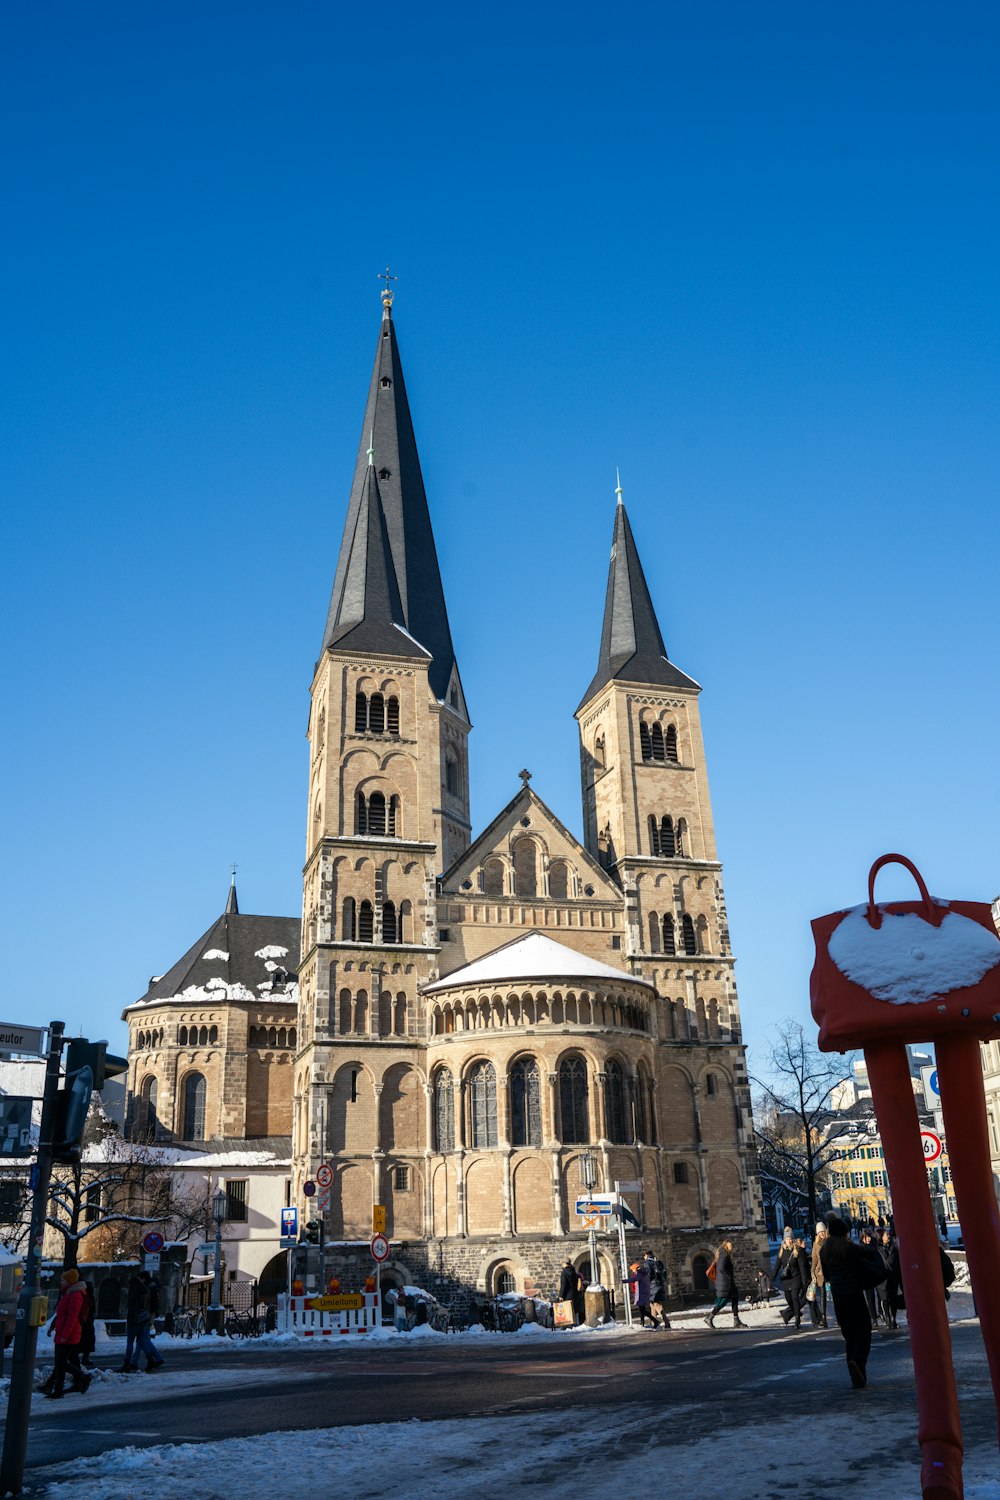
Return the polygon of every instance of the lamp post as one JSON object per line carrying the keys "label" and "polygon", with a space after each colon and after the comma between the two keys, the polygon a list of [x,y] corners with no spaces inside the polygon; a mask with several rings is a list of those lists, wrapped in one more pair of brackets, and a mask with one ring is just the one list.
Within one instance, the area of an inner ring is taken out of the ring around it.
{"label": "lamp post", "polygon": [[211,1199],[211,1209],[215,1224],[214,1272],[213,1281],[213,1301],[208,1311],[207,1326],[209,1332],[223,1333],[225,1312],[221,1299],[221,1246],[222,1224],[225,1217],[227,1198],[225,1191],[219,1188]]}
{"label": "lamp post", "polygon": [[[597,1177],[597,1162],[594,1154],[588,1151],[582,1154],[580,1158],[580,1169],[582,1182],[588,1193],[592,1192],[596,1185]],[[592,1287],[600,1287],[597,1262],[596,1233],[592,1222],[588,1232],[590,1263],[590,1283]]]}

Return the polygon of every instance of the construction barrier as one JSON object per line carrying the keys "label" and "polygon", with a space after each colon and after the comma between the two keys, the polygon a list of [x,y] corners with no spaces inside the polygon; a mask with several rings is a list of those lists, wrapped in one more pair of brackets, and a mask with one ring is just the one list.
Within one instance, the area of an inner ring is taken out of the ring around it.
{"label": "construction barrier", "polygon": [[[374,1292],[336,1297],[315,1295],[288,1296],[282,1292],[277,1299],[277,1330],[307,1337],[370,1332],[378,1326],[377,1296]],[[329,1303],[357,1302],[357,1306],[331,1309]]]}

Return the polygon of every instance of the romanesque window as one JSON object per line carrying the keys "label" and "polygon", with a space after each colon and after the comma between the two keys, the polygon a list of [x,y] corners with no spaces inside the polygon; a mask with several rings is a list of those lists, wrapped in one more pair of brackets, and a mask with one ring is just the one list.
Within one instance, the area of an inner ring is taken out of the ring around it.
{"label": "romanesque window", "polygon": [[540,1074],[536,1061],[530,1057],[516,1062],[510,1072],[511,1127],[511,1143],[515,1146],[538,1146],[542,1145],[541,1132],[541,1097]]}
{"label": "romanesque window", "polygon": [[564,1144],[586,1144],[589,1140],[588,1088],[585,1062],[579,1057],[570,1057],[563,1060],[559,1069],[559,1087],[561,1126],[561,1138]]}
{"label": "romanesque window", "polygon": [[445,787],[447,792],[454,797],[460,795],[460,779],[457,759],[453,751],[449,747],[445,757]]}
{"label": "romanesque window", "polygon": [[523,838],[514,847],[514,869],[515,891],[518,897],[532,899],[537,896],[537,862],[535,845],[531,839]]}
{"label": "romanesque window", "polygon": [[668,724],[666,729],[665,744],[665,752],[666,760],[674,763],[678,763],[678,753],[677,732],[676,727],[672,724]]}
{"label": "romanesque window", "polygon": [[606,752],[605,739],[603,734],[596,737],[594,748],[594,757],[595,765],[600,769],[604,769],[606,765]]}
{"label": "romanesque window", "polygon": [[387,944],[394,944],[398,941],[396,908],[394,902],[388,901],[383,903],[382,914],[382,932],[383,942]]}
{"label": "romanesque window", "polygon": [[374,915],[372,902],[365,900],[360,903],[358,911],[358,942],[365,944],[373,943],[374,927]]}
{"label": "romanesque window", "polygon": [[401,836],[400,797],[394,794],[390,797],[387,815],[387,833],[389,837]]}
{"label": "romanesque window", "polygon": [[386,701],[386,732],[393,736],[399,736],[399,700],[394,696],[389,696]]}
{"label": "romanesque window", "polygon": [[718,1091],[718,1085],[716,1075],[709,1072],[706,1076],[706,1091],[707,1095],[712,1096],[717,1095]]}
{"label": "romanesque window", "polygon": [[648,1080],[641,1066],[637,1069],[635,1085],[635,1118],[637,1139],[642,1142],[649,1143],[650,1139],[648,1132]]}
{"label": "romanesque window", "polygon": [[395,822],[398,809],[398,797],[394,797],[391,802],[395,804],[392,811],[393,828],[388,828],[386,796],[381,792],[373,792],[368,798],[360,790],[357,795],[356,808],[356,832],[360,835],[378,836],[395,835]]}
{"label": "romanesque window", "polygon": [[607,1065],[605,1085],[607,1138],[612,1142],[618,1144],[627,1144],[629,1140],[628,1117],[624,1074],[620,1063],[612,1059]]}
{"label": "romanesque window", "polygon": [[209,1027],[209,1035],[208,1040],[210,1045],[217,1044],[219,1035],[217,1024]]}
{"label": "romanesque window", "polygon": [[661,945],[661,937],[660,918],[658,913],[652,912],[648,918],[649,942],[649,951],[655,953],[660,951]]}
{"label": "romanesque window", "polygon": [[663,761],[665,757],[663,731],[660,723],[654,723],[651,727],[650,731],[651,751],[651,759],[658,761]]}
{"label": "romanesque window", "polygon": [[685,851],[687,828],[686,821],[683,819],[678,819],[675,830],[675,853],[676,857],[684,857]]}
{"label": "romanesque window", "polygon": [[400,904],[397,915],[397,942],[401,944],[413,940],[412,931],[412,907],[409,900],[403,900]]}
{"label": "romanesque window", "polygon": [[187,1046],[188,1042],[188,1028],[185,1026],[180,1026],[178,1032],[178,1045],[183,1046]]}
{"label": "romanesque window", "polygon": [[369,699],[368,704],[368,733],[381,734],[385,732],[385,701],[382,693],[373,693]]}
{"label": "romanesque window", "polygon": [[557,861],[550,866],[549,877],[549,886],[550,896],[555,899],[566,900],[569,896],[569,868],[565,862]]}
{"label": "romanesque window", "polygon": [[498,1144],[496,1074],[492,1063],[482,1062],[474,1066],[469,1076],[471,1146],[477,1149],[492,1148]]}
{"label": "romanesque window", "polygon": [[698,947],[694,924],[690,915],[686,912],[682,918],[682,928],[683,948],[685,955],[697,955]]}
{"label": "romanesque window", "polygon": [[673,916],[667,912],[662,918],[663,952],[669,956],[674,956],[676,952],[676,942]]}
{"label": "romanesque window", "polygon": [[641,756],[644,761],[652,759],[651,740],[649,726],[644,720],[639,725],[640,746]]}
{"label": "romanesque window", "polygon": [[140,1091],[136,1121],[137,1139],[153,1140],[157,1133],[157,1079],[149,1075],[143,1082]]}
{"label": "romanesque window", "polygon": [[357,692],[355,700],[355,732],[360,734],[366,732],[368,723],[368,703],[367,696],[361,692]]}
{"label": "romanesque window", "polygon": [[504,870],[503,863],[498,859],[490,859],[484,864],[482,872],[482,881],[484,894],[495,897],[504,895]]}
{"label": "romanesque window", "polygon": [[396,995],[394,1014],[394,1031],[397,1036],[406,1036],[407,1003],[405,993],[400,992]]}
{"label": "romanesque window", "polygon": [[346,897],[343,902],[342,935],[343,941],[355,941],[357,937],[356,912],[356,903],[353,897]]}
{"label": "romanesque window", "polygon": [[205,1140],[206,1080],[202,1074],[195,1072],[187,1075],[184,1086],[183,1103],[182,1140]]}
{"label": "romanesque window", "polygon": [[598,839],[598,845],[599,861],[604,868],[609,869],[615,864],[615,851],[609,822],[599,834]]}
{"label": "romanesque window", "polygon": [[449,1152],[454,1149],[455,1141],[454,1116],[454,1083],[452,1074],[446,1067],[437,1071],[434,1078],[434,1111],[435,1149],[439,1152]]}

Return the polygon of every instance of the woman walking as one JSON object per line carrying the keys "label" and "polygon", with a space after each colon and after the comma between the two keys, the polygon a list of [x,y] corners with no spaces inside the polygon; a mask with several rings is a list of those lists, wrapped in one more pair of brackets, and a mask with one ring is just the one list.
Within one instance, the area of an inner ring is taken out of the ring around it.
{"label": "woman walking", "polygon": [[844,1339],[847,1364],[853,1386],[860,1389],[867,1384],[866,1367],[871,1345],[872,1324],[865,1295],[866,1291],[886,1280],[886,1268],[882,1257],[874,1247],[853,1243],[849,1237],[847,1224],[832,1212],[826,1220],[829,1233],[821,1250],[822,1267],[831,1290],[836,1317]]}
{"label": "woman walking", "polygon": [[826,1225],[822,1220],[815,1224],[815,1235],[811,1255],[811,1264],[813,1299],[810,1303],[810,1311],[813,1325],[825,1328],[829,1327],[827,1315],[827,1286],[820,1259],[822,1245],[827,1235]]}
{"label": "woman walking", "polygon": [[703,1319],[710,1328],[714,1328],[716,1316],[728,1302],[732,1305],[734,1327],[744,1328],[748,1326],[739,1319],[739,1294],[732,1255],[733,1245],[732,1240],[724,1240],[716,1253],[716,1278],[715,1283],[716,1299],[712,1311]]}
{"label": "woman walking", "polygon": [[810,1268],[801,1239],[796,1240],[790,1227],[786,1227],[783,1242],[778,1254],[772,1274],[772,1283],[784,1294],[787,1304],[781,1315],[784,1325],[788,1327],[793,1318],[796,1329],[801,1327],[802,1310],[810,1277]]}

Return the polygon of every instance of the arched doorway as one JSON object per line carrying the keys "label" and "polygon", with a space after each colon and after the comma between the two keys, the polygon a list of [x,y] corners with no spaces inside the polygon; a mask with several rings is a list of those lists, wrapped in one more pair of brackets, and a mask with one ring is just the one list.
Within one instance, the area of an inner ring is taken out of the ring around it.
{"label": "arched doorway", "polygon": [[707,1269],[711,1259],[706,1253],[698,1253],[693,1258],[691,1267],[693,1288],[696,1292],[702,1292],[710,1290],[710,1283],[707,1274]]}
{"label": "arched doorway", "polygon": [[287,1256],[284,1251],[272,1257],[266,1265],[258,1283],[260,1301],[270,1306],[276,1306],[277,1294],[287,1291]]}

